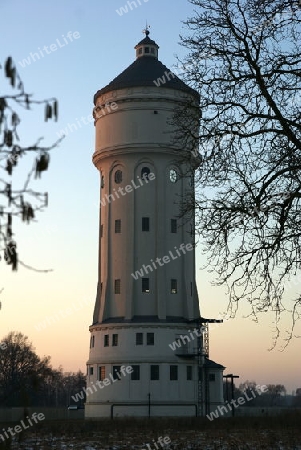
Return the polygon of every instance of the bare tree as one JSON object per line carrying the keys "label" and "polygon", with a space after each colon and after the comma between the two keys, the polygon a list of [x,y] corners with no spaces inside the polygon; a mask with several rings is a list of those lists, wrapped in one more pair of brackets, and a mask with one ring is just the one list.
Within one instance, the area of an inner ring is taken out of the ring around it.
{"label": "bare tree", "polygon": [[50,357],[45,357],[41,358],[36,354],[32,344],[28,341],[28,337],[19,332],[11,332],[1,341],[0,362],[0,398],[1,404],[8,406],[28,406],[31,402],[34,392],[38,390],[46,378],[52,375],[52,369],[50,365]]}
{"label": "bare tree", "polygon": [[[49,375],[43,381],[38,392],[36,392],[33,401],[34,406],[46,406],[67,407],[72,401],[72,395],[76,395],[76,393],[83,390],[86,386],[86,377],[79,369],[77,373],[71,372],[64,373],[62,366],[58,369],[53,369]],[[78,406],[83,407],[84,400],[80,400]]]}
{"label": "bare tree", "polygon": [[281,403],[286,394],[286,389],[284,385],[280,384],[274,385],[276,384],[268,384],[267,387],[267,391],[262,395],[268,397],[269,401],[269,406],[279,406]]}
{"label": "bare tree", "polygon": [[[194,15],[186,21],[187,35],[181,37],[182,44],[190,51],[184,62],[186,81],[200,93],[200,105],[198,109],[186,103],[182,109],[178,108],[174,118],[179,128],[179,137],[188,150],[184,156],[197,167],[195,178],[196,184],[196,200],[188,199],[184,213],[196,211],[196,231],[204,245],[204,250],[208,257],[208,264],[217,272],[217,284],[227,286],[229,294],[229,313],[234,317],[241,300],[248,302],[251,315],[256,321],[259,313],[270,311],[275,312],[276,326],[275,343],[280,333],[279,321],[284,310],[291,313],[292,323],[285,337],[286,345],[295,334],[295,325],[301,314],[301,294],[286,301],[283,297],[286,288],[292,280],[300,287],[301,277],[295,282],[301,266],[301,172],[301,55],[300,36],[301,10],[299,1],[257,0],[189,0],[196,7]],[[191,125],[200,120],[200,132],[191,133]]]}
{"label": "bare tree", "polygon": [[[7,83],[6,93],[0,93],[0,167],[4,175],[0,177],[0,194],[3,199],[0,203],[0,251],[6,263],[11,265],[12,270],[17,270],[18,262],[17,246],[13,230],[13,218],[17,217],[29,224],[35,217],[37,212],[48,206],[48,194],[35,191],[29,186],[33,177],[40,178],[42,172],[48,169],[50,156],[49,155],[50,150],[57,146],[60,140],[51,145],[45,147],[41,145],[42,138],[38,138],[35,143],[29,146],[22,146],[18,132],[18,127],[21,121],[20,116],[17,110],[21,109],[30,110],[34,104],[42,104],[45,108],[45,121],[58,118],[58,103],[56,99],[35,100],[31,94],[27,93],[11,57],[8,57],[2,67],[4,78]],[[30,154],[34,154],[33,166],[25,178],[23,186],[18,187],[13,186],[13,177],[14,171],[21,158],[24,158]]]}

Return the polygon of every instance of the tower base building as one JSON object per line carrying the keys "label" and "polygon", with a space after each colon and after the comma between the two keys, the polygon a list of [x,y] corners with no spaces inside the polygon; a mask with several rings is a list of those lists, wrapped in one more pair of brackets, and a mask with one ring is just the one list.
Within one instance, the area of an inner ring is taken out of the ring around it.
{"label": "tower base building", "polygon": [[100,209],[98,286],[91,333],[89,359],[87,363],[87,396],[85,408],[86,418],[133,416],[188,416],[205,415],[223,403],[223,366],[210,361],[205,346],[209,319],[201,318],[195,276],[194,217],[181,217],[182,206],[187,196],[194,193],[193,172],[183,158],[183,147],[175,139],[176,129],[172,122],[173,114],[183,101],[197,107],[199,102],[199,94],[184,83],[158,60],[158,45],[147,35],[136,47],[136,60],[108,85],[96,93],[94,99],[94,114],[96,134],[96,145],[93,161],[100,174]]}

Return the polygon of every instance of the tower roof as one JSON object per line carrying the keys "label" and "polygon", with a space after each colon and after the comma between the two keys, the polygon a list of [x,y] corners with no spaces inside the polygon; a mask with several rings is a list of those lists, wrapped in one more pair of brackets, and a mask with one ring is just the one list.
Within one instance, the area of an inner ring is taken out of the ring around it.
{"label": "tower roof", "polygon": [[98,97],[106,93],[119,89],[144,86],[169,88],[185,92],[199,98],[198,92],[188,86],[169,69],[162,63],[158,59],[158,51],[159,47],[156,42],[150,39],[148,35],[150,31],[146,30],[146,37],[135,46],[136,52],[136,60],[106,86],[97,92],[94,97],[95,105]]}
{"label": "tower roof", "polygon": [[150,39],[149,36],[149,31],[146,31],[146,37],[138,43],[136,47],[135,48],[138,46],[143,45],[154,45],[158,47],[159,48],[156,43],[156,42]]}

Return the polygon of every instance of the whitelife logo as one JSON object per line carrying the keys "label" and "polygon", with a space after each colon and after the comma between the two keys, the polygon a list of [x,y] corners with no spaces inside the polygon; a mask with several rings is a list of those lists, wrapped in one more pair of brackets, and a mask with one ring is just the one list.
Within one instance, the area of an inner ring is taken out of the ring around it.
{"label": "whitelife logo", "polygon": [[51,44],[48,46],[44,45],[42,48],[38,47],[38,52],[31,52],[28,57],[24,58],[23,60],[18,62],[21,66],[23,69],[27,66],[31,65],[31,63],[41,59],[50,54],[56,51],[60,48],[62,48],[68,45],[69,45],[69,43],[73,42],[73,39],[76,40],[80,38],[80,33],[77,31],[73,32],[69,31],[67,34],[67,38],[63,35],[62,34],[63,42],[61,42],[59,38],[56,39],[56,43]]}
{"label": "whitelife logo", "polygon": [[109,378],[105,378],[101,381],[97,379],[96,384],[98,386],[95,386],[94,382],[91,382],[91,387],[85,388],[74,396],[70,396],[73,400],[73,401],[77,402],[84,399],[84,395],[89,396],[87,395],[93,394],[98,391],[98,388],[103,389],[104,387],[114,383],[119,380],[121,380],[121,374],[124,376],[133,372],[133,370],[134,370],[132,366],[126,366],[122,365],[120,369],[120,372],[116,372],[115,375],[115,379],[111,372],[109,375]]}
{"label": "whitelife logo", "polygon": [[176,76],[176,74],[174,72],[170,71],[165,71],[162,77],[158,77],[157,80],[153,80],[153,83],[158,87],[167,83],[171,78],[175,78]]}
{"label": "whitelife logo", "polygon": [[174,341],[172,342],[174,343],[169,344],[169,346],[174,352],[177,348],[181,348],[183,344],[184,345],[185,345],[195,339],[195,336],[192,334],[195,333],[196,337],[201,337],[204,331],[205,331],[205,327],[202,326],[200,329],[195,328],[194,330],[188,330],[189,335],[190,333],[190,339],[188,335],[180,335],[178,339]]}
{"label": "whitelife logo", "polygon": [[44,414],[42,413],[38,413],[34,412],[31,416],[30,419],[27,415],[26,419],[20,421],[20,425],[16,425],[13,427],[9,427],[6,429],[3,428],[3,434],[0,433],[0,437],[4,443],[5,439],[10,439],[10,437],[15,437],[16,433],[20,433],[24,430],[29,428],[40,421],[44,420],[45,418]]}
{"label": "whitelife logo", "polygon": [[[138,0],[134,1],[127,1],[127,4],[126,4],[118,9],[116,10],[115,10],[119,16],[122,16],[127,13],[128,13],[130,9],[132,11],[135,7],[135,9],[138,8],[139,5],[142,6],[141,0]],[[143,3],[147,3],[150,0],[142,0],[145,2]]]}
{"label": "whitelife logo", "polygon": [[[247,392],[245,392],[243,396],[238,397],[235,401],[233,398],[229,404],[228,400],[225,405],[220,406],[209,414],[205,416],[211,421],[217,418],[225,413],[232,411],[232,405],[236,408],[243,405],[247,402],[253,400],[257,395],[261,396],[260,395],[268,390],[267,386],[265,385],[259,386],[261,385],[257,385],[256,388],[256,392],[251,389],[249,393],[252,397],[249,397]],[[237,402],[238,404],[235,403]]]}
{"label": "whitelife logo", "polygon": [[2,350],[6,350],[7,348],[7,344],[3,341],[4,342],[0,342],[0,349]]}
{"label": "whitelife logo", "polygon": [[[142,450],[160,450],[160,448],[162,448],[166,445],[169,445],[171,442],[171,440],[169,436],[165,436],[165,437],[160,436],[156,442],[155,442],[154,438],[152,444],[146,444],[147,449],[146,447],[145,449],[143,448]],[[161,447],[158,446],[159,443]],[[152,447],[151,445],[153,445],[153,449]]]}
{"label": "whitelife logo", "polygon": [[40,331],[45,329],[47,326],[52,325],[58,322],[63,318],[64,320],[67,316],[68,317],[74,313],[75,312],[82,310],[85,305],[92,303],[90,302],[94,300],[83,301],[85,302],[80,301],[80,302],[76,304],[72,304],[71,307],[68,307],[63,310],[60,310],[53,315],[51,316],[46,316],[46,318],[41,322],[35,325],[35,329],[40,332]]}
{"label": "whitelife logo", "polygon": [[82,128],[82,124],[84,125],[88,125],[98,119],[118,109],[118,106],[116,102],[107,102],[105,105],[97,107],[97,112],[90,114],[86,117],[82,116],[80,119],[76,118],[75,121],[77,122],[68,123],[66,128],[60,130],[56,132],[57,136],[60,138],[64,136],[67,136],[73,132],[79,130],[77,129]]}
{"label": "whitelife logo", "polygon": [[[131,273],[132,277],[136,280],[140,277],[143,277],[144,274],[148,274],[149,271],[153,272],[153,270],[158,268],[157,264],[162,267],[164,264],[168,264],[172,260],[174,260],[181,256],[186,254],[186,250],[189,251],[193,250],[194,246],[190,243],[186,244],[186,246],[183,242],[178,249],[175,245],[174,249],[178,256],[175,256],[171,250],[169,251],[169,255],[166,255],[160,258],[158,257],[154,262],[152,258],[149,265],[147,265],[143,264],[142,268],[138,270],[134,273]],[[181,250],[182,254],[180,252]]]}
{"label": "whitelife logo", "polygon": [[[124,197],[127,193],[131,193],[132,191],[137,189],[148,183],[156,178],[154,173],[150,172],[148,175],[141,178],[138,175],[136,180],[131,180],[131,184],[129,184],[124,187],[119,187],[116,191],[115,187],[112,194],[105,194],[104,198],[100,199],[100,204],[103,208],[107,203],[112,203],[110,202],[120,198],[120,194]],[[135,181],[136,181],[137,184],[135,184]]]}

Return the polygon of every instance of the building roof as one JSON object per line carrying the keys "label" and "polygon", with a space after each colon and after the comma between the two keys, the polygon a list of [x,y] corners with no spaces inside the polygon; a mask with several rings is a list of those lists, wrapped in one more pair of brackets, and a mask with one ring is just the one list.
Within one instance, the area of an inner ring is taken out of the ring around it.
{"label": "building roof", "polygon": [[[98,97],[104,94],[115,90],[134,87],[147,86],[168,88],[182,91],[195,96],[198,100],[199,96],[198,92],[188,86],[169,69],[164,64],[158,60],[157,55],[153,56],[149,55],[147,57],[143,51],[143,56],[137,56],[137,58],[134,62],[102,89],[98,90],[94,97],[94,103],[95,105]],[[155,41],[151,40],[148,35],[134,47],[139,50],[139,47],[155,46],[157,49],[159,48]]]}
{"label": "building roof", "polygon": [[[166,319],[159,319],[158,316],[152,315],[145,315],[141,316],[134,316],[130,319],[126,319],[123,317],[111,317],[106,319],[101,323],[157,323],[181,323],[188,324],[189,322],[188,320],[183,317],[171,316],[167,316]],[[99,323],[97,322],[92,324],[95,325]]]}
{"label": "building roof", "polygon": [[156,45],[158,48],[158,46],[155,41],[150,39],[148,35],[149,33],[150,32],[146,32],[148,33],[145,38],[138,43],[136,47],[142,45]]}
{"label": "building roof", "polygon": [[205,358],[205,363],[204,365],[209,368],[214,369],[225,369],[225,367],[224,366],[217,363],[212,360],[211,360],[207,358]]}

